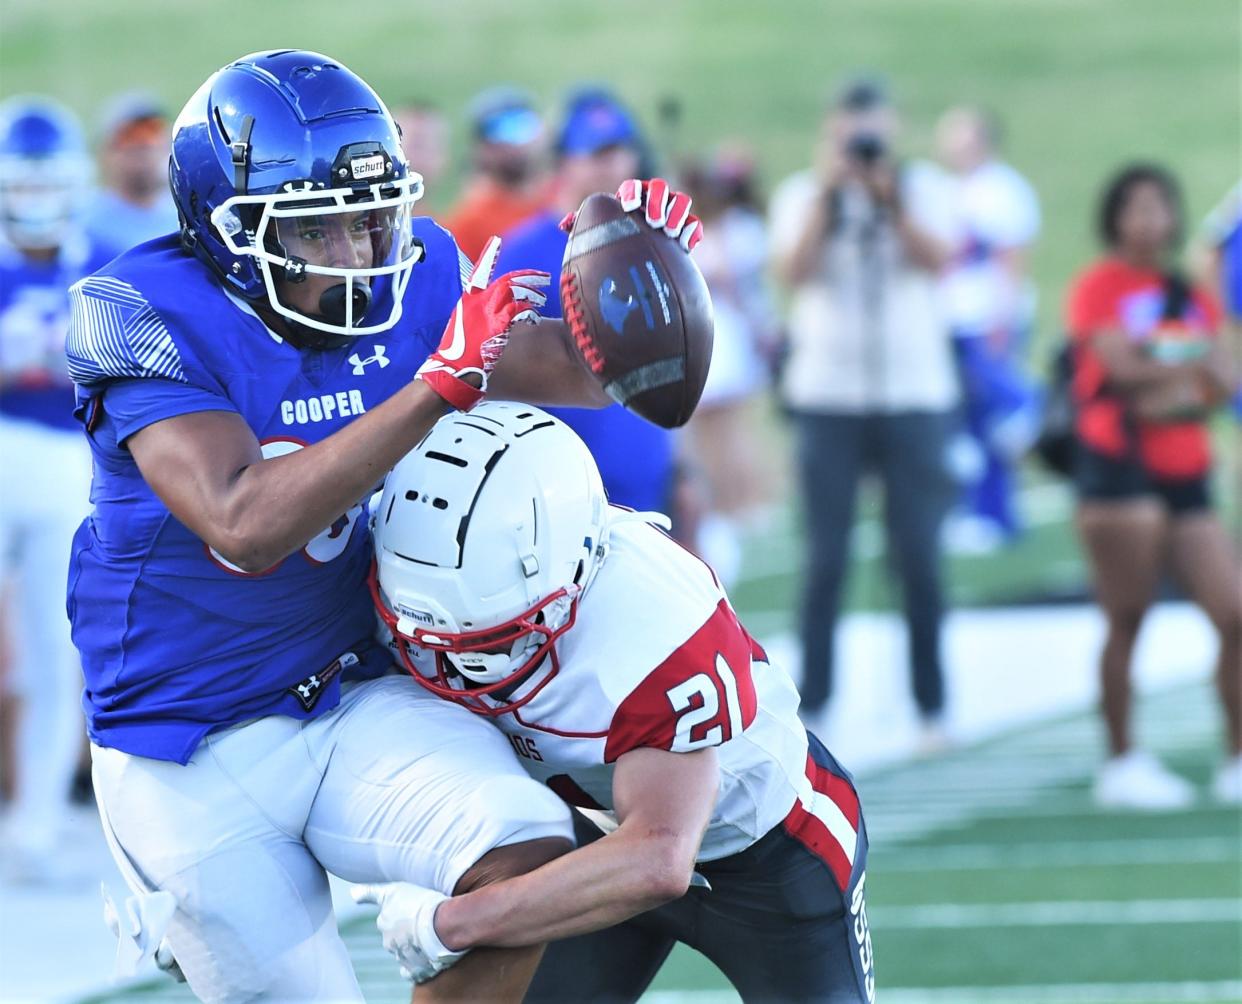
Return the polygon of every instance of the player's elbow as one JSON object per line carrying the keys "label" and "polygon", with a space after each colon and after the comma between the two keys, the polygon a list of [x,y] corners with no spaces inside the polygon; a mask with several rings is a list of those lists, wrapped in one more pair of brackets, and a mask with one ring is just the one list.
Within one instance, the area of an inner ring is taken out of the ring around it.
{"label": "player's elbow", "polygon": [[694,854],[686,849],[680,840],[653,841],[651,846],[644,855],[641,872],[642,895],[654,904],[666,903],[684,896],[691,884],[695,863]]}
{"label": "player's elbow", "polygon": [[258,574],[271,568],[285,555],[275,552],[271,540],[235,524],[216,527],[208,543],[216,555],[246,574]]}

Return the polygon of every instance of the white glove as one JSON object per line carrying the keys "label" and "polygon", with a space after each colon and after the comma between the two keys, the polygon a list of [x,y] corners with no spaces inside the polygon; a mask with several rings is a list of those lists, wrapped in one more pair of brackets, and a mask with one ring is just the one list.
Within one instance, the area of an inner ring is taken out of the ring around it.
{"label": "white glove", "polygon": [[402,976],[418,984],[426,982],[461,959],[468,950],[452,951],[441,942],[434,925],[435,910],[448,897],[436,891],[404,882],[352,885],[351,894],[355,902],[377,904],[380,910],[375,923],[381,934],[383,947],[398,959]]}
{"label": "white glove", "polygon": [[176,906],[175,898],[170,892],[162,891],[127,897],[123,903],[124,914],[117,908],[106,885],[101,883],[104,906],[104,922],[118,939],[118,944],[114,970],[114,978],[134,976],[140,965],[153,958],[157,967],[178,982],[185,982],[185,978],[174,958],[170,947],[163,936],[175,912]]}

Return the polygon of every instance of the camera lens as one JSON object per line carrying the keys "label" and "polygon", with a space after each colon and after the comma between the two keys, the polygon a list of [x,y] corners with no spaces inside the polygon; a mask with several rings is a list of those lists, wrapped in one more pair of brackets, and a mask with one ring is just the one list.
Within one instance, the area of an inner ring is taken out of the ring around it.
{"label": "camera lens", "polygon": [[860,133],[851,137],[847,145],[847,152],[850,157],[865,165],[873,164],[885,154],[885,144],[881,137],[872,133]]}

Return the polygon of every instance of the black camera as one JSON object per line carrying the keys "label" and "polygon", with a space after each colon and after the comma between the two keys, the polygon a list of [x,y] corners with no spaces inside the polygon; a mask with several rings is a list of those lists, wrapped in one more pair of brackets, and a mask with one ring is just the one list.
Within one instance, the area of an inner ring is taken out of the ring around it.
{"label": "black camera", "polygon": [[859,132],[850,137],[846,145],[846,152],[849,157],[864,166],[872,166],[887,154],[887,148],[884,138],[876,133],[866,132]]}

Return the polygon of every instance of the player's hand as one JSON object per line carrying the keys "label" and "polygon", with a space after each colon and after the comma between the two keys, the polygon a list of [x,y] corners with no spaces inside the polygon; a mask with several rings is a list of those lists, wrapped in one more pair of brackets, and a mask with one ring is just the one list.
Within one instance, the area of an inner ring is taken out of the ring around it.
{"label": "player's hand", "polygon": [[401,974],[416,983],[426,982],[461,959],[468,950],[451,951],[441,942],[433,924],[436,908],[448,898],[436,891],[403,882],[381,884],[352,885],[351,894],[356,903],[374,903],[381,908],[375,922],[381,934],[383,947],[397,958],[401,967]]}
{"label": "player's hand", "polygon": [[485,396],[489,377],[506,346],[512,326],[518,320],[535,321],[547,295],[543,290],[551,281],[548,273],[532,270],[510,272],[491,282],[490,278],[500,247],[500,237],[492,237],[480,257],[447,326],[438,349],[428,357],[416,375],[449,404],[460,410],[469,410]]}
{"label": "player's hand", "polygon": [[101,883],[104,923],[119,940],[113,975],[118,978],[133,976],[145,960],[154,959],[157,968],[178,982],[187,982],[163,934],[172,918],[176,908],[175,898],[166,890],[127,897],[118,909],[105,883]]}
{"label": "player's hand", "polygon": [[[702,238],[703,228],[699,218],[690,213],[691,199],[684,193],[672,191],[667,181],[660,179],[645,180],[631,179],[623,183],[615,194],[625,212],[642,209],[646,223],[678,241],[685,251],[691,252]],[[570,212],[560,222],[559,227],[566,232],[572,230],[576,214]]]}

